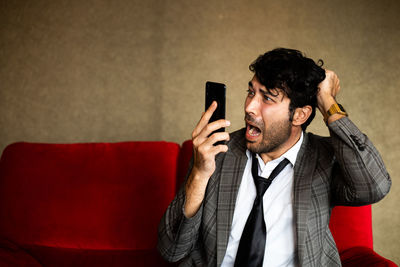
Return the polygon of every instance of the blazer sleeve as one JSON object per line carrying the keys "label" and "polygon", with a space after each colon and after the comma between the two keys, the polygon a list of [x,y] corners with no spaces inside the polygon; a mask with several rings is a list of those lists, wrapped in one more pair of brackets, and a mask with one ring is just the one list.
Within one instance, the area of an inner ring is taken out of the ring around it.
{"label": "blazer sleeve", "polygon": [[201,220],[203,208],[203,203],[198,211],[192,218],[186,218],[183,211],[186,197],[185,194],[185,186],[183,184],[175,198],[170,204],[160,222],[158,229],[158,241],[157,248],[164,259],[171,262],[175,262],[180,260],[189,254],[197,241]]}
{"label": "blazer sleeve", "polygon": [[332,198],[334,205],[340,205],[357,206],[371,204],[380,200],[388,193],[391,186],[391,179],[377,150],[368,138],[346,117],[329,124],[329,127],[335,159],[332,171]]}

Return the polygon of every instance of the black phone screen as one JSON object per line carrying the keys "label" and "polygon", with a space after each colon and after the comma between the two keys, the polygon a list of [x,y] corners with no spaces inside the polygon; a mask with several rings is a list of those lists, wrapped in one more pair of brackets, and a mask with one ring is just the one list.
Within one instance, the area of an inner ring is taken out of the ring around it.
{"label": "black phone screen", "polygon": [[[213,82],[207,81],[209,82],[206,82],[205,105],[205,110],[207,110],[210,105],[211,105],[213,101],[217,101],[217,107],[209,121],[209,123],[221,119],[225,119],[226,105],[226,88],[225,84]],[[226,129],[225,128],[221,128],[214,132],[222,132]]]}

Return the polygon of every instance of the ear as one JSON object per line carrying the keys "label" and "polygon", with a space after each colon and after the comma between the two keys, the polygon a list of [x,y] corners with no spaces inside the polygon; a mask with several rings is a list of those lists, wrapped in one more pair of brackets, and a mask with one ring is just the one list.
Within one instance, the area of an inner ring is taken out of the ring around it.
{"label": "ear", "polygon": [[312,107],[309,105],[307,105],[303,107],[296,108],[294,112],[292,123],[295,126],[300,126],[305,123],[310,116],[312,112]]}

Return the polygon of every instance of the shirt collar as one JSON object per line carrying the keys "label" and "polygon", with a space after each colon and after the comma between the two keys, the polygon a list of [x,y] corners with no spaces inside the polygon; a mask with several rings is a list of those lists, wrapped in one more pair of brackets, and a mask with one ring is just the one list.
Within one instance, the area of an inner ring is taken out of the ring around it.
{"label": "shirt collar", "polygon": [[288,159],[292,164],[294,167],[297,157],[298,153],[301,147],[301,145],[303,141],[303,132],[301,132],[301,134],[300,138],[294,146],[293,146],[286,152],[282,155],[283,157]]}
{"label": "shirt collar", "polygon": [[[301,145],[303,141],[303,132],[301,132],[301,134],[300,138],[296,143],[295,145],[294,145],[287,151],[278,158],[272,161],[275,161],[279,162],[285,158],[287,158],[294,167],[297,157],[297,155],[301,147]],[[246,150],[246,154],[248,159],[252,158],[251,157],[251,153],[247,148]],[[258,157],[259,157],[258,153],[257,156]]]}

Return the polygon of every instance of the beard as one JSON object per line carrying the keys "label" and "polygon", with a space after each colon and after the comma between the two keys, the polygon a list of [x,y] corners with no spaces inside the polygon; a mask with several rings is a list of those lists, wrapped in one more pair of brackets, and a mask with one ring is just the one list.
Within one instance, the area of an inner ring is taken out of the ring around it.
{"label": "beard", "polygon": [[262,120],[257,120],[252,117],[246,113],[245,116],[245,120],[250,122],[257,127],[260,132],[260,136],[262,137],[262,141],[252,141],[246,140],[246,144],[247,148],[251,152],[259,154],[264,153],[268,153],[276,150],[284,144],[289,138],[291,133],[292,125],[289,119],[287,120],[276,121],[269,124],[267,129]]}

